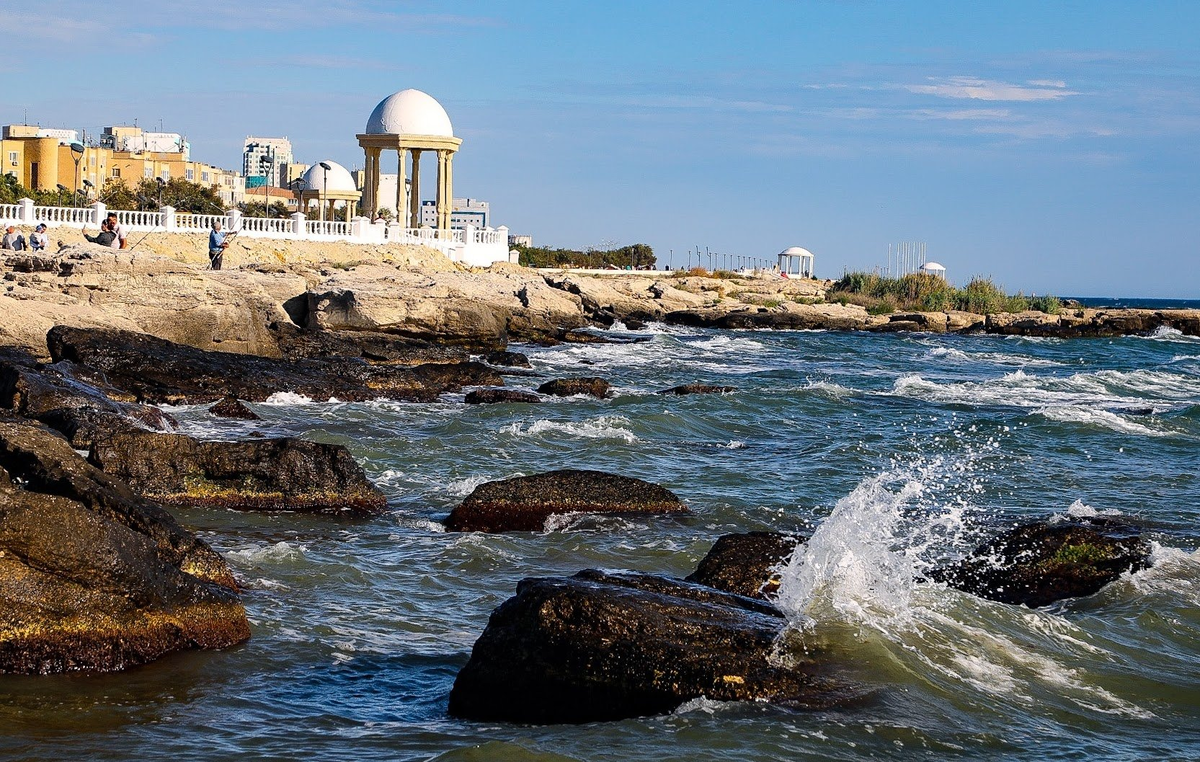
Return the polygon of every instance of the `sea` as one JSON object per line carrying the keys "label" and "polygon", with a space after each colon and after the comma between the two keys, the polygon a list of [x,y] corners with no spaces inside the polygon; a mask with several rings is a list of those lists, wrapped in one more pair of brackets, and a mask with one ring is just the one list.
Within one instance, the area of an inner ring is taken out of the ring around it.
{"label": "sea", "polygon": [[[485,761],[985,759],[1006,760],[1186,760],[1200,757],[1200,341],[1166,329],[1144,337],[1073,339],[806,331],[722,331],[653,325],[632,331],[619,324],[602,335],[635,343],[512,347],[530,355],[532,372],[507,377],[510,388],[532,389],[548,378],[599,376],[613,382],[611,397],[549,399],[542,404],[465,405],[459,392],[432,404],[315,402],[288,394],[254,405],[259,423],[215,419],[201,407],[170,408],[188,434],[212,438],[289,434],[346,445],[390,500],[389,512],[372,519],[186,509],[177,516],[223,554],[244,584],[252,640],[226,651],[181,653],[121,674],[0,678],[0,758],[30,760],[394,760]],[[447,694],[493,610],[527,577],[570,575],[587,567],[686,576],[720,535],[751,530],[796,531],[812,538],[784,567],[779,603],[789,619],[789,646],[820,654],[831,671],[862,690],[863,701],[826,711],[795,711],[763,703],[721,703],[698,697],[668,714],[611,722],[548,726],[465,721],[447,715]],[[925,572],[1022,521],[1093,515],[1116,516],[1139,527],[1153,547],[1153,567],[1120,578],[1095,595],[1036,610],[982,600],[925,580]],[[453,507],[483,482],[562,468],[597,469],[662,483],[691,506],[687,517],[608,518],[577,516],[552,521],[543,532],[494,535],[446,533],[441,522]],[[688,382],[733,386],[732,393],[666,397],[657,391]]]}

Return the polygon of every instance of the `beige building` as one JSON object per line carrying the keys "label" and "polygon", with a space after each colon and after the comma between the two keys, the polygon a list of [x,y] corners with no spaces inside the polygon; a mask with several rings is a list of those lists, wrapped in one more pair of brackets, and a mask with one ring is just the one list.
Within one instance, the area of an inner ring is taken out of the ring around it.
{"label": "beige building", "polygon": [[[242,202],[245,193],[244,178],[237,172],[190,160],[186,143],[180,140],[175,151],[137,150],[121,150],[71,141],[60,136],[40,135],[38,126],[8,125],[3,128],[0,150],[3,166],[0,173],[14,175],[21,185],[35,190],[52,191],[60,186],[72,191],[77,190],[89,199],[95,199],[108,178],[118,178],[131,188],[145,178],[182,179],[206,186],[215,186],[223,202],[230,207]],[[136,127],[119,126],[106,128],[105,134],[114,146],[171,147],[164,133],[151,133],[149,139]]]}

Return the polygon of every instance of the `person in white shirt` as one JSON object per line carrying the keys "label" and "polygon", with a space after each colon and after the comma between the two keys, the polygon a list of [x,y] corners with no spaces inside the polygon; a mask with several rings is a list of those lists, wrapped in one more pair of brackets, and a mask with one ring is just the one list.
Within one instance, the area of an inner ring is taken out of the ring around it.
{"label": "person in white shirt", "polygon": [[45,224],[38,224],[34,232],[29,235],[28,242],[29,246],[32,251],[42,251],[46,249],[48,245],[48,237],[46,231],[47,228]]}
{"label": "person in white shirt", "polygon": [[125,249],[127,244],[126,232],[117,220],[117,216],[115,212],[109,212],[107,218],[110,224],[110,230],[114,233],[115,237],[111,245],[114,248]]}

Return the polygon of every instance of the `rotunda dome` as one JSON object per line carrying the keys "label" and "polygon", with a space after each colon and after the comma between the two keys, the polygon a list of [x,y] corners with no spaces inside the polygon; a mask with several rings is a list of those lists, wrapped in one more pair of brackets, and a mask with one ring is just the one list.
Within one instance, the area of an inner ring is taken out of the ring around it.
{"label": "rotunda dome", "polygon": [[368,119],[365,130],[365,134],[405,134],[453,137],[453,130],[449,117],[444,109],[434,98],[422,91],[414,89],[408,89],[393,94],[381,101],[375,108]]}
{"label": "rotunda dome", "polygon": [[786,249],[780,253],[780,256],[814,256],[810,251],[802,247],[797,246],[793,246]]}
{"label": "rotunda dome", "polygon": [[[312,165],[302,176],[302,180],[305,190],[325,192],[358,193],[357,187],[350,172],[341,165],[330,160],[323,161],[331,167],[326,171],[319,162]],[[325,187],[326,177],[328,181],[328,188]]]}

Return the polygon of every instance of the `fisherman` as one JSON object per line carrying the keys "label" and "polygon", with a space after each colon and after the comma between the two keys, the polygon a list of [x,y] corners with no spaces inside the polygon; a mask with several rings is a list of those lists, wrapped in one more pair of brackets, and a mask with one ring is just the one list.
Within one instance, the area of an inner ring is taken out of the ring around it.
{"label": "fisherman", "polygon": [[114,243],[117,239],[115,234],[112,230],[110,221],[107,219],[101,223],[100,232],[95,236],[90,236],[84,233],[84,238],[89,241],[98,245],[108,247],[112,247]]}
{"label": "fisherman", "polygon": [[227,237],[227,233],[222,230],[222,223],[218,220],[212,221],[212,230],[210,234],[209,245],[209,256],[211,269],[216,270],[221,270],[223,259],[223,254],[228,245]]}

